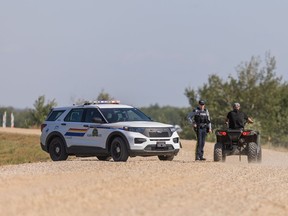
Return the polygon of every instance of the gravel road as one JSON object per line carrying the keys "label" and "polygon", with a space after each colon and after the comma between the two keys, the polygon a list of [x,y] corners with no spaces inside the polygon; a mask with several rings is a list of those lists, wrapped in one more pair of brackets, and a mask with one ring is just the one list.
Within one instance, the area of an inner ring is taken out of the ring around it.
{"label": "gravel road", "polygon": [[47,162],[4,166],[0,166],[0,215],[27,215],[31,216],[52,215],[124,215],[226,215],[262,215],[288,215],[288,153],[263,149],[263,162],[259,164],[248,164],[245,155],[240,162],[238,156],[227,157],[226,163],[213,163],[213,143],[206,143],[205,154],[207,161],[203,162],[194,162],[195,141],[182,140],[183,148],[173,161],[160,161],[155,157],[141,157],[129,158],[127,162],[108,162],[98,161],[95,157],[83,158],[69,157],[67,161],[59,162]]}

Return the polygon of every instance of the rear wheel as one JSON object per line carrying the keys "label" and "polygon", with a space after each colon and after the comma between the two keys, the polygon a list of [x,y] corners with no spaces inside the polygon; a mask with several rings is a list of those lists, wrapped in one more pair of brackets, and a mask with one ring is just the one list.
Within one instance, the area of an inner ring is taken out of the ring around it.
{"label": "rear wheel", "polygon": [[248,144],[248,152],[247,156],[248,160],[248,163],[253,163],[257,162],[257,144],[254,142],[252,142]]}
{"label": "rear wheel", "polygon": [[111,144],[111,155],[114,161],[127,161],[127,160],[129,156],[126,144],[122,138],[118,137],[117,137],[115,138],[114,138]]}
{"label": "rear wheel", "polygon": [[160,155],[158,156],[159,160],[164,161],[172,161],[174,159],[174,155]]}
{"label": "rear wheel", "polygon": [[222,150],[222,162],[225,162],[226,160],[226,156],[223,152]]}
{"label": "rear wheel", "polygon": [[262,151],[261,144],[258,148],[257,157],[257,162],[260,163],[262,162]]}
{"label": "rear wheel", "polygon": [[226,158],[225,155],[223,158],[222,144],[220,143],[216,143],[214,146],[214,160],[215,162],[222,161],[224,162]]}
{"label": "rear wheel", "polygon": [[68,154],[66,152],[65,145],[61,138],[59,137],[55,137],[57,138],[53,138],[49,146],[49,152],[50,156],[53,161],[59,161],[66,160],[68,158]]}

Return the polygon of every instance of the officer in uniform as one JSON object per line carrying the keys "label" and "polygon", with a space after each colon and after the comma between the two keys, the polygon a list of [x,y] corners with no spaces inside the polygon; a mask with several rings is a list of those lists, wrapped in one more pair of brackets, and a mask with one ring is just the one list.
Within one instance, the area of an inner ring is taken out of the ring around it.
{"label": "officer in uniform", "polygon": [[203,157],[204,153],[204,148],[207,132],[211,132],[212,130],[209,112],[205,107],[205,103],[202,99],[201,101],[200,99],[198,107],[193,110],[192,112],[188,114],[188,120],[193,126],[197,136],[197,142],[195,154],[195,160],[207,160]]}

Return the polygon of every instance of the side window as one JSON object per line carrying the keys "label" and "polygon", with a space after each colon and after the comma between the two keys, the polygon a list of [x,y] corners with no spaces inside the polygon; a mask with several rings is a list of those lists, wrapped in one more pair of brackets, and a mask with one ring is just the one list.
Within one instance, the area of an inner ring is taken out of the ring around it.
{"label": "side window", "polygon": [[54,121],[58,119],[58,117],[62,115],[62,113],[66,110],[54,110],[56,111],[52,111],[49,115],[46,121]]}
{"label": "side window", "polygon": [[78,109],[72,109],[67,115],[64,120],[64,121],[71,122],[81,122],[82,120],[83,113],[84,109],[80,108],[76,108]]}
{"label": "side window", "polygon": [[94,109],[87,109],[85,118],[85,122],[93,122],[93,118],[101,118],[103,121],[103,119],[99,111],[100,110]]}

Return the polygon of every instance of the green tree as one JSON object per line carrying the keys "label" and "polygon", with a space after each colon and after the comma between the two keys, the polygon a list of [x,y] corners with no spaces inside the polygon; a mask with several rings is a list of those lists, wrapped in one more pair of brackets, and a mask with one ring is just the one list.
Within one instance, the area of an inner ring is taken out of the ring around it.
{"label": "green tree", "polygon": [[45,97],[43,94],[41,97],[40,95],[33,105],[34,107],[35,108],[30,110],[30,117],[27,121],[26,123],[28,127],[39,127],[45,120],[50,111],[53,107],[57,105],[54,98],[52,101],[47,101],[49,102],[45,103]]}
{"label": "green tree", "polygon": [[97,100],[105,100],[109,101],[110,100],[114,100],[114,98],[110,96],[111,95],[103,90],[101,90],[101,91],[97,97]]}

